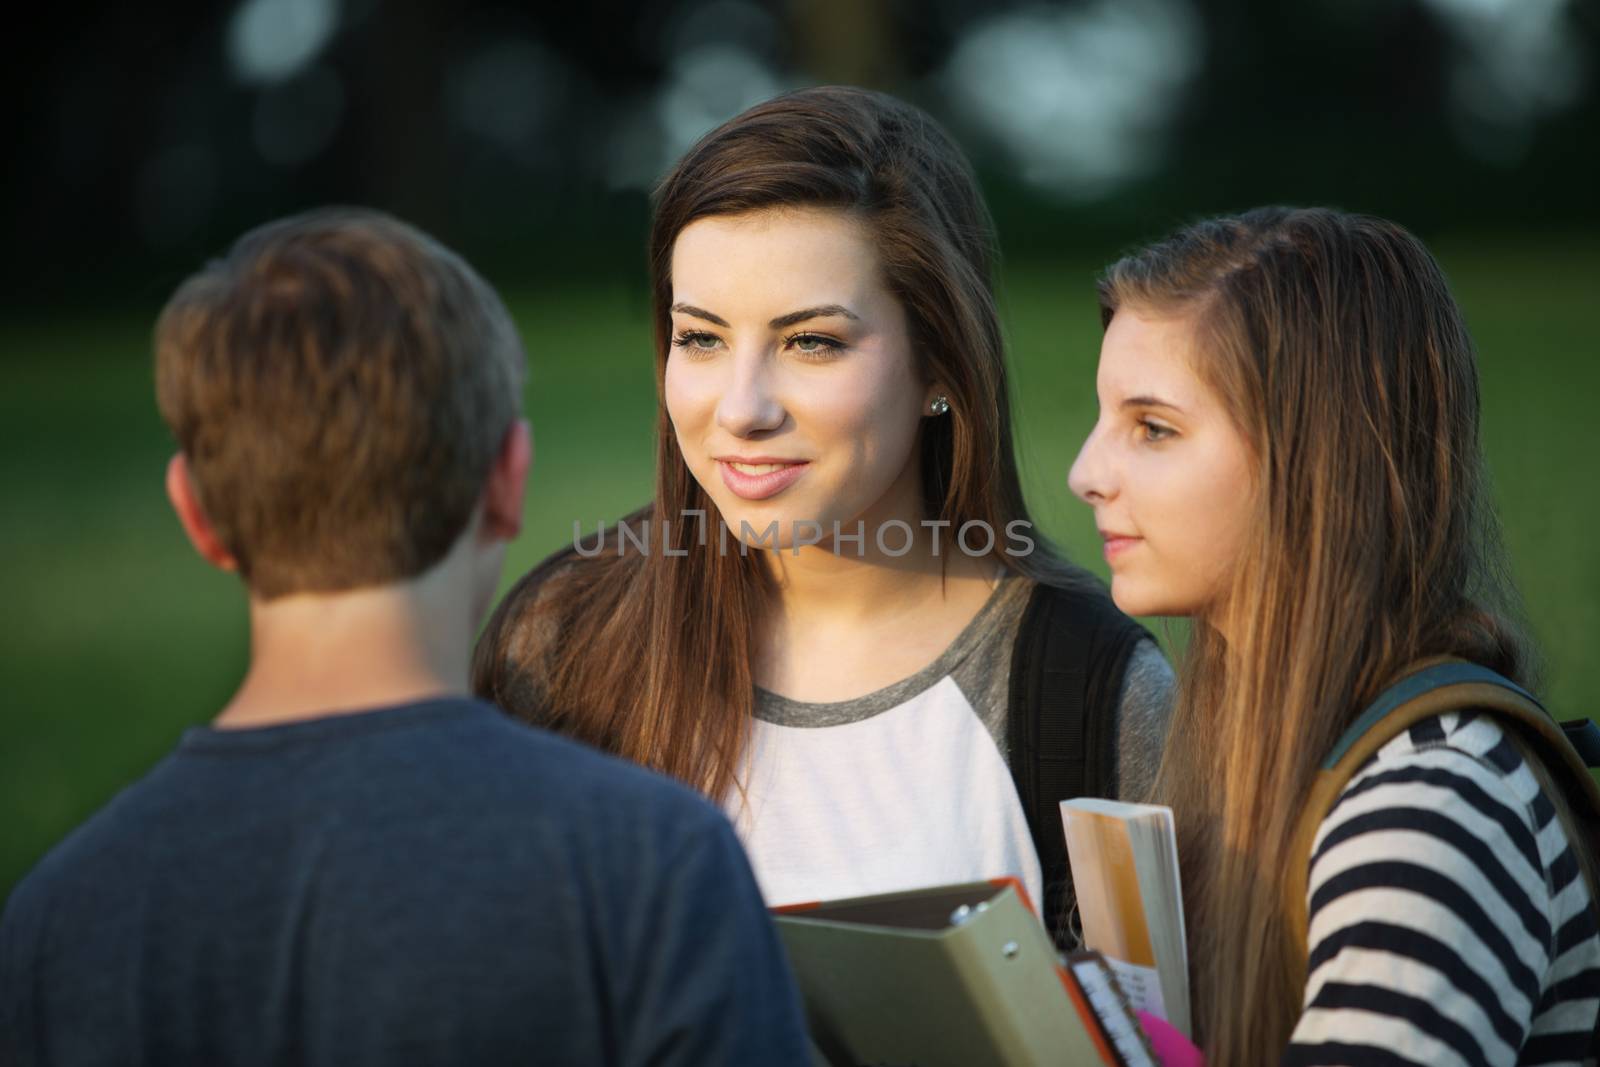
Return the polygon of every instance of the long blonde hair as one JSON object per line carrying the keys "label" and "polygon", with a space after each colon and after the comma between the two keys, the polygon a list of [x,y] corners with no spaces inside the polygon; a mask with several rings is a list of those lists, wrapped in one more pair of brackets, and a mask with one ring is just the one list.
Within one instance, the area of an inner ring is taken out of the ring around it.
{"label": "long blonde hair", "polygon": [[1459,655],[1526,683],[1527,656],[1505,609],[1509,594],[1484,489],[1479,440],[1479,386],[1472,343],[1440,268],[1419,241],[1393,222],[1323,209],[1267,208],[1198,223],[1111,266],[1099,286],[1103,323],[1125,305],[1186,316],[1197,330],[1198,374],[1216,391],[1253,453],[1255,523],[1218,619],[1196,620],[1182,667],[1173,725],[1155,792],[1176,811],[1184,870],[1196,1032],[1211,1062],[1228,1065],[1278,1059],[1298,1015],[1306,975],[1290,972],[1284,939],[1292,936],[1279,903],[1279,873],[1292,862],[1291,837],[1317,764],[1360,710],[1407,665],[1429,655]]}

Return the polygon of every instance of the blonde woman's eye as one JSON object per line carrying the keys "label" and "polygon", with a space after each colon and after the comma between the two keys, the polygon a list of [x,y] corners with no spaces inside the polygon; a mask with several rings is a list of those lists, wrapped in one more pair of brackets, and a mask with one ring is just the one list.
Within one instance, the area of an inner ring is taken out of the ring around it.
{"label": "blonde woman's eye", "polygon": [[1148,419],[1140,419],[1139,425],[1143,433],[1144,439],[1151,442],[1158,442],[1174,436],[1176,432],[1173,428],[1166,426]]}

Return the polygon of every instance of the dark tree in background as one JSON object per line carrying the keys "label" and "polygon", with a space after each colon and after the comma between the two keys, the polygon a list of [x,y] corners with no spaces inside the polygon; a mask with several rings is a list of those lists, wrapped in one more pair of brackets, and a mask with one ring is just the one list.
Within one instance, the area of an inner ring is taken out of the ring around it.
{"label": "dark tree in background", "polygon": [[[649,183],[693,136],[764,95],[803,84],[849,81],[905,94],[949,123],[979,163],[1011,257],[1060,254],[1086,242],[1139,238],[1196,213],[1270,201],[1328,202],[1391,214],[1419,229],[1597,231],[1600,166],[1600,16],[1594,3],[1501,5],[1440,0],[1326,0],[1288,5],[1266,0],[1094,0],[1040,5],[967,0],[880,0],[605,2],[546,10],[470,0],[234,0],[221,4],[35,8],[30,32],[13,40],[14,126],[5,178],[14,254],[5,258],[5,296],[12,309],[146,300],[241,229],[272,215],[331,200],[381,205],[440,233],[501,271],[529,277],[635,269]],[[1516,12],[1557,12],[1542,25]]]}

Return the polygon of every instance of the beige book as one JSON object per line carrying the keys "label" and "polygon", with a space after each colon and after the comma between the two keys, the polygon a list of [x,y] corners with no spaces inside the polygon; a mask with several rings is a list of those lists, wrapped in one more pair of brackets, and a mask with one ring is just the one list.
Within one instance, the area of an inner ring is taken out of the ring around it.
{"label": "beige book", "polygon": [[1061,812],[1085,946],[1101,953],[1116,971],[1119,982],[1133,1004],[1163,1018],[1187,1036],[1191,1035],[1188,959],[1172,809],[1163,806],[1126,803],[1095,798],[1080,798],[1061,802]]}

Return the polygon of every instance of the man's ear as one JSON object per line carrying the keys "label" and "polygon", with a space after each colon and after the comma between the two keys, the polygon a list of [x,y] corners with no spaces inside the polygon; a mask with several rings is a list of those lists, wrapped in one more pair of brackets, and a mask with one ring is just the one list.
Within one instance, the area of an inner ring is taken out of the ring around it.
{"label": "man's ear", "polygon": [[506,431],[491,465],[484,492],[484,518],[481,535],[488,539],[510,541],[520,533],[526,482],[533,457],[531,426],[527,420],[519,419]]}
{"label": "man's ear", "polygon": [[238,571],[237,560],[222,544],[202,507],[189,472],[186,457],[180,452],[172,457],[166,469],[165,486],[168,498],[189,540],[201,557],[214,566],[229,573]]}

